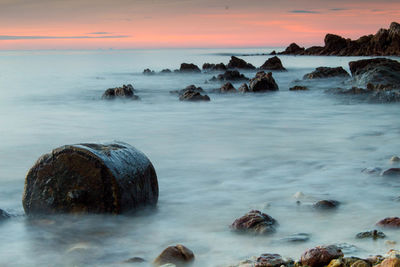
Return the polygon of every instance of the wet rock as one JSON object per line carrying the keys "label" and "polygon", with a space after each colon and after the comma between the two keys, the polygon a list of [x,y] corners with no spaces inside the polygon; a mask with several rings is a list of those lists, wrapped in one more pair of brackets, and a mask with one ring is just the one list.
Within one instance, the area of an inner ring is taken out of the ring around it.
{"label": "wet rock", "polygon": [[238,88],[238,92],[245,93],[251,92],[250,91],[248,85],[245,83],[243,84]]}
{"label": "wet rock", "polygon": [[371,265],[368,261],[362,260],[357,260],[357,261],[353,263],[350,267],[371,267]]}
{"label": "wet rock", "polygon": [[164,69],[159,73],[164,74],[168,74],[173,72],[169,69]]}
{"label": "wet rock", "polygon": [[229,81],[228,83],[224,84],[219,90],[220,93],[236,93],[237,91],[234,87]]}
{"label": "wet rock", "polygon": [[329,210],[338,208],[338,207],[340,204],[340,202],[335,200],[322,200],[320,201],[319,201],[313,205],[314,208],[320,210]]}
{"label": "wet rock", "polygon": [[203,70],[212,71],[225,71],[227,68],[224,63],[214,64],[206,63],[204,64],[203,64],[202,68]]}
{"label": "wet rock", "polygon": [[370,230],[372,231],[361,232],[356,235],[356,238],[363,239],[367,238],[371,238],[375,240],[378,239],[382,239],[386,237],[386,236],[383,232],[376,230]]}
{"label": "wet rock", "polygon": [[109,100],[117,98],[122,98],[135,100],[139,99],[139,97],[133,94],[135,90],[131,84],[127,84],[129,85],[123,85],[122,87],[110,88],[105,91],[102,96],[102,99],[107,99]]}
{"label": "wet rock", "polygon": [[179,70],[181,72],[186,72],[199,73],[201,72],[200,68],[196,65],[191,63],[182,63]]}
{"label": "wet rock", "polygon": [[123,263],[141,263],[146,262],[146,260],[140,257],[134,257],[132,258],[131,258],[127,260],[123,261]]}
{"label": "wet rock", "polygon": [[361,172],[368,174],[372,174],[370,175],[376,174],[380,174],[382,171],[382,169],[378,167],[367,167],[369,168],[364,168]]}
{"label": "wet rock", "polygon": [[279,267],[282,265],[286,265],[286,261],[283,259],[281,255],[277,254],[263,254],[259,257],[258,257],[254,266],[257,267]]}
{"label": "wet rock", "polygon": [[400,228],[400,218],[398,217],[388,217],[378,222],[376,225],[387,228]]}
{"label": "wet rock", "polygon": [[285,49],[286,50],[277,54],[290,55],[299,55],[304,53],[305,48],[299,46],[295,43],[292,43]]}
{"label": "wet rock", "polygon": [[244,75],[240,73],[236,70],[228,70],[224,72],[226,73],[220,74],[216,77],[215,76],[209,81],[233,81],[248,80],[248,78]]}
{"label": "wet rock", "polygon": [[200,92],[192,90],[186,90],[179,98],[180,101],[192,101],[196,102],[201,101],[210,101],[210,99],[208,95],[202,95]]}
{"label": "wet rock", "polygon": [[158,187],[157,176],[153,166],[149,159],[141,152],[128,144],[120,142],[90,144],[89,143],[64,146],[54,149],[51,153],[42,155],[29,171],[26,177],[23,198],[23,206],[26,214],[85,213],[111,213],[118,214],[124,212],[133,211],[144,206],[155,206],[158,199]]}
{"label": "wet rock", "polygon": [[250,80],[249,87],[250,92],[260,92],[275,91],[279,90],[279,88],[274,79],[271,72],[267,73],[263,72],[265,71],[261,71],[257,73],[255,77]]}
{"label": "wet rock", "polygon": [[143,72],[144,75],[153,75],[156,73],[154,71],[147,68],[147,70],[146,68]]}
{"label": "wet rock", "polygon": [[201,87],[197,87],[194,85],[190,85],[185,88],[180,90],[174,90],[169,92],[172,94],[176,94],[180,96],[182,96],[185,92],[189,91],[201,93],[205,93],[205,92]]}
{"label": "wet rock", "polygon": [[265,70],[273,70],[286,71],[286,70],[283,66],[281,60],[276,56],[273,57],[268,59],[260,68],[260,69]]}
{"label": "wet rock", "polygon": [[400,168],[392,168],[385,170],[382,174],[382,176],[386,176],[391,177],[400,176]]}
{"label": "wet rock", "polygon": [[391,162],[395,163],[400,162],[400,157],[396,156],[392,156],[390,160]]}
{"label": "wet rock", "polygon": [[318,79],[325,78],[342,77],[346,78],[351,76],[341,67],[332,68],[328,67],[319,67],[314,71],[312,72],[305,75],[304,75],[303,79]]}
{"label": "wet rock", "polygon": [[248,63],[242,59],[238,58],[234,56],[232,56],[230,61],[226,67],[228,68],[226,69],[247,69],[252,70],[256,69],[252,64]]}
{"label": "wet rock", "polygon": [[292,243],[299,242],[306,242],[310,239],[311,235],[306,233],[298,233],[289,236],[283,239],[288,242],[294,242]]}
{"label": "wet rock", "polygon": [[306,265],[312,267],[322,267],[330,263],[331,260],[336,259],[343,256],[341,249],[334,245],[329,245],[331,246],[318,246],[314,248],[308,250],[303,253],[301,257],[301,261],[302,265]]}
{"label": "wet rock", "polygon": [[258,234],[265,234],[270,233],[275,231],[275,228],[278,224],[276,220],[270,216],[261,212],[257,210],[253,210],[241,217],[235,220],[231,226],[231,229],[242,232],[248,232]]}
{"label": "wet rock", "polygon": [[385,58],[374,58],[372,59],[367,59],[349,62],[349,66],[354,80],[358,85],[363,86],[367,86],[367,89],[376,91],[387,90],[400,89],[400,62],[393,60]]}
{"label": "wet rock", "polygon": [[375,266],[377,267],[400,267],[400,258],[396,257],[392,258],[388,258],[384,260],[378,265]]}
{"label": "wet rock", "polygon": [[1,221],[3,220],[11,217],[10,214],[5,211],[1,209],[0,210],[0,221]]}
{"label": "wet rock", "polygon": [[291,91],[302,91],[309,90],[308,87],[305,86],[301,86],[298,85],[294,86],[288,89]]}
{"label": "wet rock", "polygon": [[154,265],[159,266],[170,263],[175,265],[178,266],[182,266],[189,263],[193,262],[195,257],[193,252],[191,250],[184,246],[180,244],[177,244],[179,245],[167,247],[154,261]]}

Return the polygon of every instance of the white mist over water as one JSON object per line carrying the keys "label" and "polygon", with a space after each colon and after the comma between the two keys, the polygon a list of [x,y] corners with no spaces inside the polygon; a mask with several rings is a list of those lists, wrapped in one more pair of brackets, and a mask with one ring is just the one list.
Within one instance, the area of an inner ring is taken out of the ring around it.
{"label": "white mist over water", "polygon": [[[78,51],[0,52],[0,207],[18,216],[0,224],[0,266],[117,266],[120,262],[136,256],[152,261],[166,246],[181,243],[192,249],[197,257],[194,266],[224,266],[261,253],[277,253],[297,259],[305,249],[321,244],[344,243],[358,247],[345,250],[346,255],[364,256],[386,252],[389,248],[384,241],[356,240],[355,235],[361,231],[374,229],[377,221],[385,217],[398,215],[400,202],[393,201],[399,196],[400,181],[360,173],[364,167],[392,167],[389,160],[392,155],[400,154],[399,104],[377,104],[365,103],[348,96],[340,96],[324,93],[325,89],[339,87],[334,81],[324,80],[314,83],[308,92],[292,92],[287,90],[295,80],[319,66],[342,66],[348,71],[348,62],[360,58],[279,56],[289,72],[273,72],[280,92],[261,94],[210,95],[210,103],[183,103],[168,92],[194,84],[207,90],[220,87],[218,83],[204,83],[215,74],[179,74],[146,76],[141,73],[146,67],[160,72],[164,68],[176,69],[183,62],[199,64],[229,62],[228,54],[265,53],[273,49],[193,49],[187,50]],[[151,160],[158,174],[160,196],[157,211],[139,213],[135,216],[96,216],[70,217],[58,216],[40,221],[24,218],[21,201],[25,175],[39,156],[61,145],[112,140],[124,141],[143,151]],[[230,223],[252,209],[259,209],[277,219],[280,224],[275,234],[259,237],[232,233],[229,228]],[[102,101],[101,96],[105,89],[132,83],[142,101]],[[320,213],[313,210],[310,205],[320,199],[334,199],[343,203],[337,211]],[[288,243],[281,239],[300,232],[312,234],[310,240],[304,243]],[[259,67],[269,56],[241,57]],[[390,240],[400,241],[400,232],[384,230]],[[300,191],[307,195],[298,206],[293,195]],[[254,77],[255,71],[244,71],[245,76]],[[242,83],[234,83],[236,88]]]}

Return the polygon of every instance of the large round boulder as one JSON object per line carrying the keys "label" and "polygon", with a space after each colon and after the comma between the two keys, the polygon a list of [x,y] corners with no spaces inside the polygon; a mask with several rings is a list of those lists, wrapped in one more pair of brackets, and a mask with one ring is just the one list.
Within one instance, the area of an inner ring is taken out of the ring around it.
{"label": "large round boulder", "polygon": [[330,263],[331,260],[344,256],[343,253],[340,248],[334,245],[330,245],[328,246],[318,246],[314,248],[308,250],[303,253],[301,257],[301,262],[303,266],[306,265],[312,267],[322,267]]}
{"label": "large round boulder", "polygon": [[88,143],[63,146],[55,149],[51,152],[40,157],[27,174],[23,196],[23,206],[27,214],[81,213],[111,213],[116,214],[135,210],[146,205],[155,206],[158,199],[158,184],[156,172],[150,160],[141,152],[128,144],[120,142],[97,144]]}
{"label": "large round boulder", "polygon": [[248,232],[258,234],[265,234],[270,233],[275,231],[275,228],[278,224],[276,220],[270,216],[257,210],[252,210],[243,216],[237,219],[232,223],[231,228],[232,229],[239,232]]}

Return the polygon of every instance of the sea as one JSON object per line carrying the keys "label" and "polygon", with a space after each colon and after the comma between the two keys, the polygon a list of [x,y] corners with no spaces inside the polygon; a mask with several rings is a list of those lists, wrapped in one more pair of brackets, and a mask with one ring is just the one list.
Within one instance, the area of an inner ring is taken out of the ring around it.
{"label": "sea", "polygon": [[[258,67],[270,57],[267,53],[284,48],[254,48],[238,49],[221,49],[108,50],[8,51],[0,51],[0,208],[10,213],[12,217],[0,223],[0,266],[130,266],[123,261],[139,256],[147,261],[137,266],[148,266],[169,245],[183,244],[195,253],[194,266],[227,266],[264,253],[275,253],[297,260],[306,249],[319,245],[337,244],[347,256],[365,257],[385,253],[390,249],[400,249],[400,231],[383,229],[387,239],[356,239],[356,233],[377,229],[376,223],[383,218],[400,214],[400,179],[362,173],[363,168],[376,167],[384,169],[400,166],[390,160],[393,155],[400,155],[400,107],[398,103],[372,103],[353,96],[328,93],[329,89],[345,86],[342,80],[326,79],[308,82],[302,80],[303,75],[320,66],[334,67],[341,66],[349,72],[348,62],[364,57],[306,56],[279,56],[287,72],[272,72],[280,91],[255,94],[219,94],[208,92],[211,102],[183,102],[168,91],[182,89],[193,83],[207,91],[220,87],[222,83],[208,81],[217,73],[188,74],[181,73],[142,75],[145,68],[158,72],[165,68],[178,69],[182,62],[195,64],[229,62],[230,56],[235,55]],[[145,153],[154,165],[159,183],[159,200],[156,208],[127,215],[60,215],[31,219],[23,214],[22,197],[26,173],[40,156],[62,145],[93,142],[107,142],[115,140],[126,142]],[[251,210],[259,210],[275,218],[279,224],[275,232],[267,235],[238,234],[229,229],[232,222]],[[122,100],[107,101],[100,98],[105,90],[131,83],[141,101]],[[323,199],[340,201],[340,206],[336,210],[322,212],[313,208],[313,204]],[[304,232],[310,239],[292,243],[290,237]],[[309,91],[289,91],[290,87],[297,84],[308,85]],[[240,71],[249,78],[255,75],[254,71]],[[237,89],[243,82],[233,82]]]}

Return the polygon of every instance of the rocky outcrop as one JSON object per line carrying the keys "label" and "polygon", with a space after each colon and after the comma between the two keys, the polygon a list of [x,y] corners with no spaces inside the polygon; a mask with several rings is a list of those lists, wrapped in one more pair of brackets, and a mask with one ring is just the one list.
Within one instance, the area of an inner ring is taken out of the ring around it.
{"label": "rocky outcrop", "polygon": [[400,24],[396,22],[392,22],[388,29],[381,29],[374,35],[363,36],[356,40],[346,39],[340,36],[333,34],[327,34],[324,40],[325,44],[324,47],[314,46],[307,49],[301,48],[294,43],[287,47],[286,50],[278,54],[303,55],[325,55],[348,56],[400,56]]}
{"label": "rocky outcrop", "polygon": [[226,67],[228,68],[226,69],[245,69],[252,70],[256,69],[252,64],[248,63],[242,59],[238,58],[234,56],[232,56],[230,61]]}
{"label": "rocky outcrop", "polygon": [[322,267],[330,263],[332,261],[331,260],[339,258],[344,256],[342,251],[341,250],[341,249],[334,245],[329,245],[331,246],[318,246],[314,248],[308,250],[302,254],[301,259],[301,263],[302,265],[306,265],[312,267]]}
{"label": "rocky outcrop", "polygon": [[229,82],[227,83],[226,83],[220,88],[218,90],[219,93],[237,93],[237,91],[233,85]]}
{"label": "rocky outcrop", "polygon": [[224,63],[214,64],[208,63],[204,63],[202,67],[203,70],[208,71],[225,71],[227,68],[225,64]]}
{"label": "rocky outcrop", "polygon": [[387,90],[400,89],[400,62],[393,60],[385,58],[375,58],[373,59],[367,59],[363,60],[353,61],[349,63],[350,70],[353,77],[355,83],[360,86],[367,86],[367,89],[372,90]]}
{"label": "rocky outcrop", "polygon": [[298,85],[294,86],[288,89],[291,91],[304,91],[309,90],[308,87],[304,86],[301,86]]}
{"label": "rocky outcrop", "polygon": [[319,67],[314,71],[312,72],[305,75],[304,75],[303,79],[317,79],[326,78],[341,77],[346,78],[351,76],[341,67],[329,68],[331,67]]}
{"label": "rocky outcrop", "polygon": [[182,63],[179,70],[181,72],[198,73],[202,72],[201,71],[200,68],[196,65],[191,63]]}
{"label": "rocky outcrop", "polygon": [[281,60],[276,56],[273,57],[268,59],[260,68],[260,69],[265,70],[271,70],[282,71],[286,71],[286,70],[283,66]]}
{"label": "rocky outcrop", "polygon": [[248,85],[245,83],[243,84],[238,88],[238,92],[245,93],[251,92],[250,91]]}
{"label": "rocky outcrop", "polygon": [[179,245],[167,247],[154,261],[153,263],[155,266],[159,266],[170,263],[175,265],[179,267],[187,264],[193,262],[195,258],[194,254],[191,250],[184,246],[180,244],[177,244]]}
{"label": "rocky outcrop", "polygon": [[125,99],[137,100],[140,98],[134,94],[135,90],[131,84],[127,84],[129,85],[123,85],[122,87],[110,88],[105,91],[102,96],[102,99],[106,99],[109,100],[118,98]]}
{"label": "rocky outcrop", "polygon": [[267,73],[263,72],[265,71],[261,71],[257,73],[255,77],[250,80],[249,84],[249,88],[250,92],[260,92],[275,91],[279,90],[279,88],[274,79],[271,72]]}
{"label": "rocky outcrop", "polygon": [[9,214],[5,211],[1,209],[0,210],[0,221],[1,221],[3,220],[11,217],[10,214]]}
{"label": "rocky outcrop", "polygon": [[155,206],[158,199],[158,184],[156,172],[150,160],[141,152],[128,144],[119,142],[100,144],[92,144],[88,143],[63,146],[55,149],[51,152],[40,157],[27,174],[23,196],[23,206],[26,214],[85,213],[112,213],[117,214],[135,210],[146,205]]}
{"label": "rocky outcrop", "polygon": [[179,100],[182,101],[191,101],[195,102],[202,101],[210,101],[210,99],[208,95],[203,95],[199,92],[194,90],[188,89],[190,90],[185,90],[181,96],[180,94]]}
{"label": "rocky outcrop", "polygon": [[277,221],[270,216],[257,210],[253,210],[241,217],[235,220],[231,226],[231,229],[241,232],[246,232],[258,234],[265,234],[269,233],[274,232],[277,225]]}
{"label": "rocky outcrop", "polygon": [[382,227],[391,228],[400,228],[400,218],[398,217],[388,217],[378,222],[377,225]]}
{"label": "rocky outcrop", "polygon": [[286,50],[277,54],[284,55],[300,55],[304,53],[305,49],[306,48],[298,46],[296,43],[292,43],[285,49]]}
{"label": "rocky outcrop", "polygon": [[235,70],[227,70],[223,74],[219,74],[216,78],[215,76],[209,81],[238,81],[249,80],[246,76],[240,73],[239,71]]}
{"label": "rocky outcrop", "polygon": [[156,73],[154,71],[147,68],[147,70],[146,68],[143,72],[144,75],[153,75]]}

